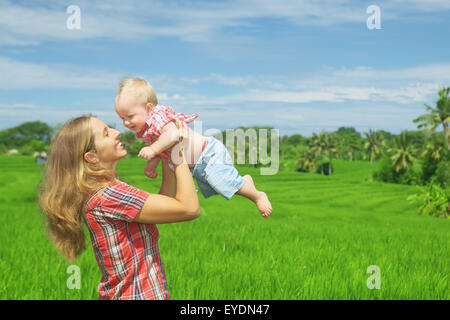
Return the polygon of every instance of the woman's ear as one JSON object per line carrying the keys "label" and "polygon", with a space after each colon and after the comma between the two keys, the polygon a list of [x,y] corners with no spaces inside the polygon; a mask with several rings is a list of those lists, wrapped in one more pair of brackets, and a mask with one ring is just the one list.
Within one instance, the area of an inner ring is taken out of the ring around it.
{"label": "woman's ear", "polygon": [[91,151],[84,153],[84,159],[88,162],[94,164],[98,163],[99,159],[98,160],[97,154]]}

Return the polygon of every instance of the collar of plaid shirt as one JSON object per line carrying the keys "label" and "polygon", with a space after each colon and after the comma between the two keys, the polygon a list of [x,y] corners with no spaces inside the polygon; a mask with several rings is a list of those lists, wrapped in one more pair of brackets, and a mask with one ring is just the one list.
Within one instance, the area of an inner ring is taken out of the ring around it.
{"label": "collar of plaid shirt", "polygon": [[144,126],[140,132],[136,134],[137,138],[143,138],[143,137],[145,133],[148,129],[149,128],[149,124],[148,121],[150,120],[148,120],[146,121]]}

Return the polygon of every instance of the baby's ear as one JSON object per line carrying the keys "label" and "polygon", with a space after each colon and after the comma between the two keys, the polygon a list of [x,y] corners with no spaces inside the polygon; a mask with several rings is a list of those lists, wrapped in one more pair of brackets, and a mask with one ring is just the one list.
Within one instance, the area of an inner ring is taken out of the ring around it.
{"label": "baby's ear", "polygon": [[149,113],[154,107],[154,105],[152,103],[148,102],[146,105],[146,109]]}

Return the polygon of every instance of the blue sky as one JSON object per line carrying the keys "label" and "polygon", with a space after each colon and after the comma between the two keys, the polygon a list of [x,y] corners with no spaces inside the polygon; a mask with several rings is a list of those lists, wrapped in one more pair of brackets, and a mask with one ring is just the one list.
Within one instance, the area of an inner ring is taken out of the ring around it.
{"label": "blue sky", "polygon": [[[40,120],[53,125],[86,113],[93,113],[106,122],[124,130],[119,118],[114,112],[114,98],[119,80],[126,76],[143,77],[153,85],[161,103],[184,113],[199,113],[200,130],[234,128],[238,126],[266,125],[279,129],[281,135],[298,133],[309,136],[322,130],[329,132],[343,126],[356,128],[359,132],[381,129],[394,133],[417,129],[412,120],[426,111],[424,104],[434,104],[440,87],[450,85],[450,45],[448,34],[450,27],[450,0],[334,1],[283,1],[279,0],[229,1],[38,1],[0,1],[0,129],[11,127],[26,121]],[[366,22],[371,15],[365,11],[371,5],[378,5],[381,15],[381,29],[368,29]],[[65,23],[70,16],[66,11],[71,4],[80,7],[80,29],[70,30]]]}

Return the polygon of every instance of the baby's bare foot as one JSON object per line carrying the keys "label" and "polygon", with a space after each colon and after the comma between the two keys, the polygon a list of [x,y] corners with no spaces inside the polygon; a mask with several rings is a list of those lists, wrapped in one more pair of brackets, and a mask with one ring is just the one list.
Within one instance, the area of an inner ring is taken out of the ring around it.
{"label": "baby's bare foot", "polygon": [[264,218],[268,218],[271,215],[272,211],[272,207],[270,202],[265,192],[260,192],[258,197],[256,201],[255,202],[257,206],[259,211],[260,211]]}
{"label": "baby's bare foot", "polygon": [[253,179],[250,175],[246,175],[242,178],[247,182],[244,186],[238,193],[252,200],[256,205],[258,209],[264,218],[266,218],[270,216],[272,212],[272,207],[270,202],[265,192],[258,191],[255,187]]}
{"label": "baby's bare foot", "polygon": [[158,175],[157,171],[154,169],[150,168],[147,166],[145,166],[144,169],[145,175],[148,177],[153,179],[157,177]]}

